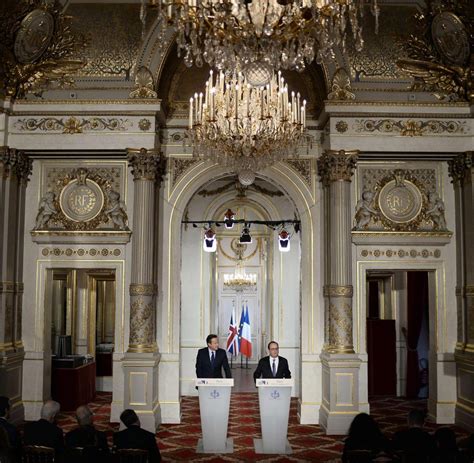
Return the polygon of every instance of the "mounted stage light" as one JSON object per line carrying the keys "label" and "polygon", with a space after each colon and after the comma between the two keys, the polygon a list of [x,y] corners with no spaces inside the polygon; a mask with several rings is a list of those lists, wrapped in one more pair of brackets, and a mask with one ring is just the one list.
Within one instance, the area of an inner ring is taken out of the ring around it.
{"label": "mounted stage light", "polygon": [[225,228],[228,229],[232,229],[234,225],[234,223],[233,221],[235,217],[235,213],[229,208],[226,212],[224,216],[224,220]]}
{"label": "mounted stage light", "polygon": [[207,228],[204,234],[203,244],[203,248],[205,252],[215,252],[217,248],[217,245],[216,234],[212,228]]}
{"label": "mounted stage light", "polygon": [[288,232],[284,229],[282,229],[278,235],[279,239],[279,250],[282,252],[289,252],[290,250],[290,236]]}
{"label": "mounted stage light", "polygon": [[240,237],[239,242],[242,244],[251,244],[252,242],[252,238],[249,231],[249,228],[245,227],[242,232]]}

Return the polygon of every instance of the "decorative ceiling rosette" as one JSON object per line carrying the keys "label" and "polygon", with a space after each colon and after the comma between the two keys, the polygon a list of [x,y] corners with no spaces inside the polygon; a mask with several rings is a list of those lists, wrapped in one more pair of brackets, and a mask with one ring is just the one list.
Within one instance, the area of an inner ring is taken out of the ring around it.
{"label": "decorative ceiling rosette", "polygon": [[71,18],[63,14],[63,7],[58,0],[5,0],[3,12],[0,18],[0,83],[2,93],[13,98],[22,98],[28,93],[32,92],[39,93],[53,83],[60,87],[73,84],[71,74],[82,66],[84,62],[71,58],[76,49],[86,46],[85,38],[81,35],[72,33],[70,27]]}
{"label": "decorative ceiling rosette", "polygon": [[451,101],[465,101],[473,99],[474,65],[474,24],[473,3],[469,0],[437,0],[429,1],[425,14],[417,14],[415,18],[419,25],[416,29],[417,33],[411,35],[404,47],[406,56],[398,60],[397,65],[415,80],[410,90],[431,92],[439,99],[447,99]]}

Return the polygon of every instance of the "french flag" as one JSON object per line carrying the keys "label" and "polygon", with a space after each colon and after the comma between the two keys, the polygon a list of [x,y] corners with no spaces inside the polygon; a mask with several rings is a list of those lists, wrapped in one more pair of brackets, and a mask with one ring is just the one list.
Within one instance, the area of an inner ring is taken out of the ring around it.
{"label": "french flag", "polygon": [[227,340],[227,345],[226,350],[233,355],[236,356],[239,354],[239,348],[238,331],[237,326],[234,322],[234,314],[232,310],[229,328],[229,332]]}
{"label": "french flag", "polygon": [[240,352],[248,358],[252,358],[252,351],[251,332],[248,305],[246,305],[245,313],[243,308],[243,323],[241,324],[240,341]]}

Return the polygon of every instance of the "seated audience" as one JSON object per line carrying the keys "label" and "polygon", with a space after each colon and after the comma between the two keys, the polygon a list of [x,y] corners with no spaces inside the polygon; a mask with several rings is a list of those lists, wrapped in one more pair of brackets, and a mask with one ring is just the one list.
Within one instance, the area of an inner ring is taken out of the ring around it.
{"label": "seated audience", "polygon": [[0,395],[0,428],[3,428],[7,434],[8,442],[8,447],[12,450],[14,454],[19,454],[21,447],[21,440],[18,432],[15,426],[8,421],[10,417],[10,403],[8,398]]}
{"label": "seated audience", "polygon": [[436,430],[434,434],[434,438],[436,446],[436,451],[435,458],[432,460],[438,463],[463,463],[468,460],[459,451],[456,440],[456,436],[453,430],[447,427],[443,427]]}
{"label": "seated audience", "polygon": [[127,429],[115,433],[113,437],[115,447],[118,449],[140,449],[147,450],[149,455],[149,463],[156,463],[161,461],[161,457],[154,434],[140,428],[140,421],[134,410],[125,409],[120,416],[120,419],[126,427]]}
{"label": "seated audience", "polygon": [[7,432],[4,428],[0,426],[0,463],[14,463],[19,461],[13,450],[10,446],[9,436]]}
{"label": "seated audience", "polygon": [[[350,455],[351,451],[366,450],[370,452],[368,459],[365,461],[371,461],[371,458],[380,452],[388,449],[388,442],[381,432],[379,427],[373,418],[369,415],[365,413],[359,413],[353,420],[350,426],[348,436],[345,440],[342,458],[343,462],[351,462]],[[360,457],[357,461],[363,461]]]}
{"label": "seated audience", "polygon": [[[98,461],[103,458],[108,454],[108,448],[106,434],[103,432],[96,430],[93,424],[93,412],[86,406],[84,405],[77,408],[76,413],[76,418],[79,426],[66,434],[65,439],[68,450],[76,448],[83,448],[83,458],[94,461]],[[73,452],[67,451],[71,455],[70,459],[72,460],[75,455]]]}
{"label": "seated audience", "polygon": [[57,458],[61,458],[64,452],[64,439],[62,430],[55,424],[56,417],[60,409],[60,404],[52,400],[48,400],[43,406],[41,410],[41,417],[38,421],[29,423],[26,424],[24,430],[24,446],[34,445],[50,447],[55,449]]}
{"label": "seated audience", "polygon": [[411,410],[408,415],[408,429],[395,433],[393,440],[393,446],[394,450],[403,452],[405,456],[404,457],[406,462],[412,462],[421,463],[429,461],[434,454],[435,450],[435,444],[434,440],[430,434],[423,430],[425,418],[425,413],[420,410]]}

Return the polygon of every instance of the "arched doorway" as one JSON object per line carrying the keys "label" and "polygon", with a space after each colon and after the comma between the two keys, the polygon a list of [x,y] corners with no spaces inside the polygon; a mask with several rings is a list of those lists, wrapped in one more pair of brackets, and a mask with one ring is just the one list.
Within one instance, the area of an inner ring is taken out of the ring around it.
{"label": "arched doorway", "polygon": [[[181,286],[182,268],[191,258],[182,253],[183,231],[181,222],[186,214],[192,219],[192,212],[188,207],[195,195],[214,181],[230,177],[225,169],[206,162],[194,162],[173,185],[171,176],[164,188],[165,195],[160,210],[160,259],[159,304],[161,309],[158,314],[158,343],[161,353],[159,398],[162,421],[170,423],[180,422],[180,397],[187,392],[194,376],[194,365],[196,349],[204,345],[205,334],[189,341],[182,339],[183,303]],[[317,423],[319,419],[319,410],[321,399],[321,365],[319,356],[323,343],[324,304],[318,281],[321,277],[322,264],[320,242],[315,243],[314,236],[320,235],[320,221],[315,217],[320,212],[315,203],[315,191],[309,188],[300,175],[287,164],[281,163],[264,171],[256,182],[266,182],[273,190],[282,192],[286,201],[301,220],[301,269],[299,274],[287,276],[301,281],[299,288],[299,307],[296,308],[300,318],[295,339],[299,339],[298,353],[294,353],[295,375],[298,379],[294,394],[299,397],[300,409],[299,415],[302,422]],[[253,201],[265,210],[269,216],[281,218],[282,213],[260,194],[259,199]],[[222,196],[205,210],[206,217],[214,217],[224,206],[227,197]],[[197,233],[195,250],[202,249],[202,236]],[[204,319],[204,327],[195,326],[204,333],[210,325],[210,320]],[[278,319],[279,327],[285,324],[285,314]],[[282,355],[289,357],[288,351],[282,351]],[[199,287],[199,281],[189,283]]]}

